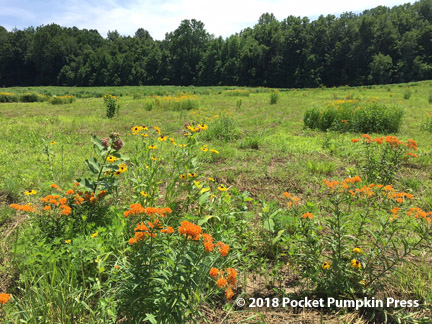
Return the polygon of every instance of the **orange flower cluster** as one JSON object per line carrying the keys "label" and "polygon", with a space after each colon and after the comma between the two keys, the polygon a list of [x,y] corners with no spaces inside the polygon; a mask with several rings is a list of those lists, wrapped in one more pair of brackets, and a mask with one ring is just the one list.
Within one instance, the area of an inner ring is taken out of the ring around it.
{"label": "orange flower cluster", "polygon": [[335,181],[331,181],[324,179],[323,180],[323,184],[328,187],[327,188],[331,190],[335,190],[340,188],[342,189],[341,191],[347,190],[351,187],[349,186],[358,182],[362,182],[361,178],[358,176],[354,176],[356,177],[346,178],[343,182]]}
{"label": "orange flower cluster", "polygon": [[302,216],[302,218],[307,219],[313,219],[314,217],[314,215],[312,213],[308,212],[306,214],[305,212]]}
{"label": "orange flower cluster", "polygon": [[44,209],[45,211],[52,210],[52,208],[59,207],[61,210],[60,214],[63,215],[67,215],[71,214],[71,209],[67,204],[67,198],[62,197],[61,199],[59,195],[47,195],[46,197],[42,198],[41,197],[41,202],[45,204]]}
{"label": "orange flower cluster", "polygon": [[147,223],[143,222],[137,224],[136,228],[134,229],[135,233],[135,235],[133,238],[129,239],[129,244],[132,245],[140,241],[141,241],[147,237],[156,237],[157,235],[156,231],[158,230],[162,233],[171,234],[175,231],[172,227],[168,227],[164,229],[163,230],[161,222],[157,219],[153,222],[147,221]]}
{"label": "orange flower cluster", "polygon": [[9,205],[9,207],[14,209],[18,211],[31,212],[36,212],[36,208],[29,203],[30,204],[25,205],[13,204]]}
{"label": "orange flower cluster", "polygon": [[432,214],[432,210],[431,212],[426,212],[421,209],[417,207],[413,208],[410,208],[410,209],[407,213],[408,216],[413,216],[413,215],[418,219],[422,218],[426,220],[429,224],[430,223],[432,222],[432,217],[431,219]]}
{"label": "orange flower cluster", "polygon": [[220,241],[216,243],[216,245],[219,249],[221,256],[225,257],[228,253],[230,248],[229,245],[226,244]]}
{"label": "orange flower cluster", "polygon": [[199,225],[196,225],[188,221],[183,221],[179,227],[178,230],[179,233],[186,236],[191,239],[197,241],[199,240],[201,235],[202,229]]}
{"label": "orange flower cluster", "polygon": [[287,207],[292,207],[294,205],[298,205],[300,202],[300,198],[298,197],[293,196],[289,193],[287,192],[285,192],[282,194],[290,200],[286,202]]}
{"label": "orange flower cluster", "polygon": [[7,303],[10,299],[11,298],[11,294],[4,293],[0,293],[0,304],[2,304],[2,305]]}
{"label": "orange flower cluster", "polygon": [[408,199],[412,199],[414,198],[412,194],[407,193],[403,192],[396,192],[396,190],[391,186],[393,185],[388,185],[382,188],[383,191],[387,192],[387,198],[396,200],[396,202],[401,203],[403,203],[405,198]]}
{"label": "orange flower cluster", "polygon": [[204,233],[202,234],[203,240],[203,244],[206,251],[209,252],[213,251],[215,245],[213,243],[213,238],[210,234]]}
{"label": "orange flower cluster", "polygon": [[131,215],[136,215],[145,214],[151,216],[157,215],[161,217],[165,217],[167,213],[172,213],[172,210],[169,208],[164,208],[148,207],[144,208],[141,204],[137,203],[130,205],[130,209],[124,212],[124,217],[128,217]]}
{"label": "orange flower cluster", "polygon": [[209,273],[212,278],[217,279],[216,284],[217,284],[219,288],[225,288],[227,287],[225,294],[227,299],[230,299],[234,296],[233,287],[234,289],[237,281],[237,272],[236,270],[232,268],[228,268],[224,270],[219,270],[216,268],[211,268]]}
{"label": "orange flower cluster", "polygon": [[[378,144],[382,144],[384,141],[390,145],[391,147],[396,148],[402,145],[404,143],[395,136],[391,136],[381,137],[371,138],[371,136],[367,134],[363,134],[362,136],[363,142],[367,143],[371,143],[375,142]],[[418,150],[417,149],[417,143],[414,139],[409,139],[404,145],[408,147],[408,149]],[[351,140],[354,144],[360,141],[359,137]]]}

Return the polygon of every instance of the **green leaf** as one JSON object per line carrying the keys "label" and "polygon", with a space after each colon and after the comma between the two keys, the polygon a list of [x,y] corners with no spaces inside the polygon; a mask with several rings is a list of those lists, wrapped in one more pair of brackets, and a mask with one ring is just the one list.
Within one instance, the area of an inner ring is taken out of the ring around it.
{"label": "green leaf", "polygon": [[149,322],[153,324],[157,324],[157,322],[156,317],[152,314],[146,313],[146,319],[145,317],[144,321],[151,321]]}
{"label": "green leaf", "polygon": [[282,235],[285,231],[286,230],[280,230],[277,235],[272,241],[273,244],[275,244],[281,239]]}
{"label": "green leaf", "polygon": [[197,222],[199,226],[201,226],[206,223],[211,219],[213,218],[217,218],[219,221],[220,219],[218,216],[214,215],[209,215],[207,216],[206,216],[202,219],[198,220],[198,222]]}
{"label": "green leaf", "polygon": [[200,196],[199,201],[198,200],[199,205],[201,205],[205,204],[208,200],[210,196],[211,192],[206,192]]}

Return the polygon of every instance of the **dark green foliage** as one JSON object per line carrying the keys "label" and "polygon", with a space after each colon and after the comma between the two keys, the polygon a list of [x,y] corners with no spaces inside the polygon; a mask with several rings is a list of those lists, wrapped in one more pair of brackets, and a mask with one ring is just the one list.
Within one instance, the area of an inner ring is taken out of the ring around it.
{"label": "dark green foliage", "polygon": [[348,132],[369,133],[373,132],[380,133],[397,133],[402,122],[403,110],[397,106],[387,105],[373,101],[363,102],[349,100],[340,102],[337,101],[321,108],[311,108],[306,111],[304,117],[304,125],[309,128],[324,131],[331,130],[343,132]]}
{"label": "dark green foliage", "polygon": [[61,27],[55,24],[26,29],[8,31],[0,25],[0,86],[52,85],[79,86],[164,85],[204,85],[263,86],[285,88],[395,83],[432,79],[432,37],[431,0],[422,0],[412,4],[406,4],[389,8],[381,6],[356,14],[348,12],[337,17],[333,15],[321,16],[314,20],[291,16],[279,22],[271,13],[264,13],[255,25],[225,39],[212,37],[206,30],[203,23],[194,19],[182,21],[177,29],[168,33],[163,41],[154,41],[147,30],[139,28],[133,37],[120,35],[117,31],[110,31],[105,39],[94,30]]}

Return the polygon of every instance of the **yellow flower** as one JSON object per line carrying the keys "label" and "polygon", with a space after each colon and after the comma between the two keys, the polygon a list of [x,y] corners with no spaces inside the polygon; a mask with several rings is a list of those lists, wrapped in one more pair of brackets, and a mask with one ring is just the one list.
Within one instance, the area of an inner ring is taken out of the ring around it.
{"label": "yellow flower", "polygon": [[124,164],[120,164],[119,166],[119,170],[117,170],[121,173],[123,173],[127,171],[127,167],[126,164],[122,163]]}
{"label": "yellow flower", "polygon": [[120,175],[122,173],[119,171],[115,171],[114,174],[116,176]]}
{"label": "yellow flower", "polygon": [[182,174],[179,176],[181,180],[186,180],[187,176],[184,174]]}
{"label": "yellow flower", "polygon": [[212,149],[210,149],[210,152],[217,154],[219,154],[219,151]]}
{"label": "yellow flower", "polygon": [[152,156],[152,158],[150,158],[154,161],[157,161],[159,159],[156,157]]}
{"label": "yellow flower", "polygon": [[362,267],[362,265],[360,261],[356,259],[352,259],[351,262],[352,267],[357,269],[361,269]]}
{"label": "yellow flower", "polygon": [[24,194],[27,195],[36,195],[37,193],[37,191],[32,189],[33,190],[28,190],[24,191]]}
{"label": "yellow flower", "polygon": [[202,146],[201,151],[206,152],[209,150],[205,147],[203,147]]}
{"label": "yellow flower", "polygon": [[66,245],[67,244],[71,243],[71,242],[70,238],[69,240],[65,240]]}
{"label": "yellow flower", "polygon": [[161,135],[161,131],[159,127],[155,126],[154,127],[154,128],[158,134],[159,135]]}
{"label": "yellow flower", "polygon": [[52,145],[58,144],[54,141],[49,144]]}
{"label": "yellow flower", "polygon": [[186,147],[186,144],[181,144],[178,146],[182,148]]}
{"label": "yellow flower", "polygon": [[198,175],[195,173],[189,173],[188,176],[194,178]]}
{"label": "yellow flower", "polygon": [[110,163],[117,161],[117,158],[116,157],[111,155],[112,156],[108,156],[107,158],[107,162],[112,162]]}
{"label": "yellow flower", "polygon": [[217,189],[222,192],[227,190],[227,188],[222,184],[220,184]]}
{"label": "yellow flower", "polygon": [[97,236],[98,236],[98,232],[96,232],[92,234],[91,237],[93,238]]}
{"label": "yellow flower", "polygon": [[142,133],[141,135],[144,137],[148,137],[150,135],[147,133]]}
{"label": "yellow flower", "polygon": [[133,135],[136,135],[140,132],[141,128],[140,126],[134,126],[132,129],[132,130]]}
{"label": "yellow flower", "polygon": [[148,197],[148,195],[145,191],[141,191],[140,194],[144,197]]}
{"label": "yellow flower", "polygon": [[214,182],[215,182],[215,179],[214,179],[210,177],[209,176],[208,180]]}
{"label": "yellow flower", "polygon": [[148,146],[148,149],[157,149],[157,146],[155,145],[152,145]]}
{"label": "yellow flower", "polygon": [[208,126],[206,124],[202,123],[197,126],[202,130],[207,130],[208,128]]}
{"label": "yellow flower", "polygon": [[362,248],[357,247],[353,249],[352,252],[356,254],[363,254],[362,250],[360,249]]}
{"label": "yellow flower", "polygon": [[161,142],[166,141],[168,138],[166,136],[162,135],[158,137],[158,140]]}
{"label": "yellow flower", "polygon": [[324,262],[322,265],[322,269],[326,270],[330,269],[331,266],[329,262]]}

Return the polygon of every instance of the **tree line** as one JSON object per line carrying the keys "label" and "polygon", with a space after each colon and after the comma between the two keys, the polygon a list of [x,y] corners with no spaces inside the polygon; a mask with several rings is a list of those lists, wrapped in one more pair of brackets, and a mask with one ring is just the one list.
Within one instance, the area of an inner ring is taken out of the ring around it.
{"label": "tree line", "polygon": [[203,23],[194,19],[182,21],[177,29],[166,34],[163,40],[154,40],[146,29],[139,28],[133,36],[122,36],[116,31],[110,31],[105,39],[95,30],[62,27],[56,24],[9,31],[0,25],[0,86],[58,85],[65,86],[175,85],[216,85],[261,86],[285,88],[396,83],[432,79],[432,0],[422,0],[411,4],[406,4],[390,8],[381,6],[356,14],[348,12],[337,17],[333,15],[321,16],[315,20],[291,16],[279,22],[273,14],[266,13],[261,16],[255,26],[243,30],[227,38],[215,37],[206,31]]}

